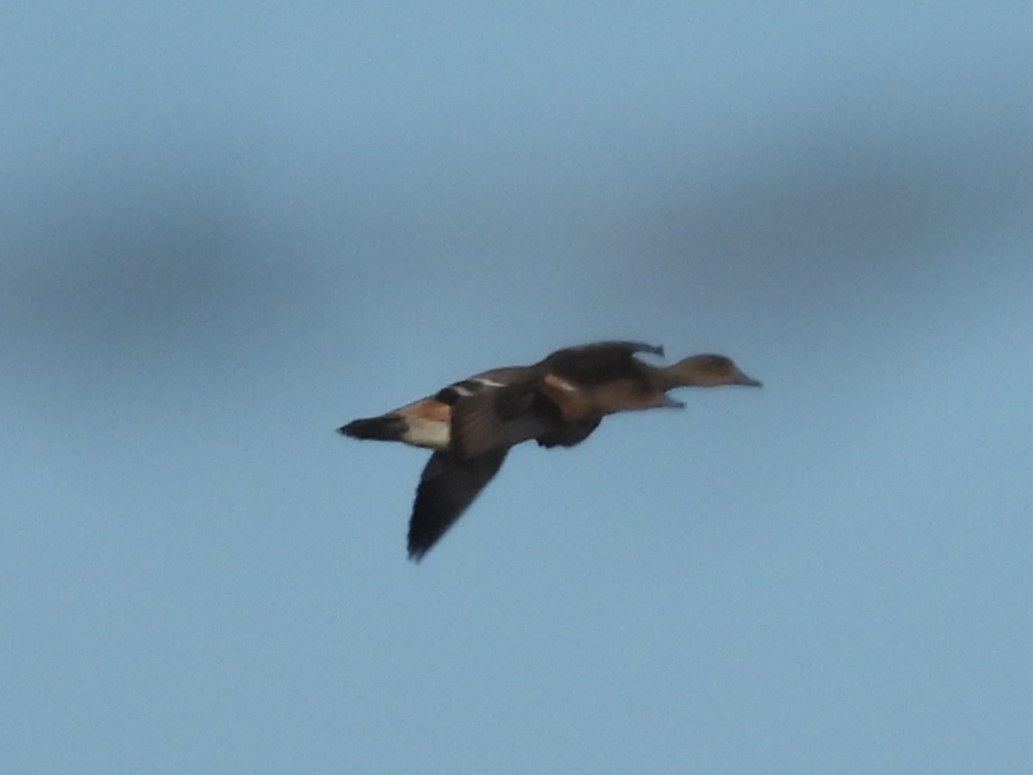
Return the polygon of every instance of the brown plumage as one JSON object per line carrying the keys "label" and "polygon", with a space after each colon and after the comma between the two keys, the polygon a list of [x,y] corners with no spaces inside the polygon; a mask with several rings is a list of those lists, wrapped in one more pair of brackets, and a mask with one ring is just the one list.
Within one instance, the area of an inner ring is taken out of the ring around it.
{"label": "brown plumage", "polygon": [[534,439],[541,447],[574,446],[589,436],[608,413],[658,407],[681,407],[685,405],[667,395],[667,391],[682,386],[761,385],[741,372],[729,357],[708,354],[691,356],[669,366],[653,366],[634,357],[637,352],[663,356],[662,348],[631,341],[607,341],[558,350],[532,366],[497,368],[447,386],[437,393],[377,417],[354,420],[338,430],[354,438],[398,441],[435,450],[421,476],[410,522],[408,541],[409,557],[418,561],[460,516],[499,469],[510,447]]}

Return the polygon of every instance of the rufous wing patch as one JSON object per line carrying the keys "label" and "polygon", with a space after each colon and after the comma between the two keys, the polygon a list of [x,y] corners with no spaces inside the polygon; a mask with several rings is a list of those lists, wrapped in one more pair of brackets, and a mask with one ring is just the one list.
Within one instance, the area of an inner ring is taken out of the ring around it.
{"label": "rufous wing patch", "polygon": [[405,407],[401,412],[404,415],[429,421],[446,423],[450,422],[451,416],[451,407],[444,403],[431,399],[426,399]]}

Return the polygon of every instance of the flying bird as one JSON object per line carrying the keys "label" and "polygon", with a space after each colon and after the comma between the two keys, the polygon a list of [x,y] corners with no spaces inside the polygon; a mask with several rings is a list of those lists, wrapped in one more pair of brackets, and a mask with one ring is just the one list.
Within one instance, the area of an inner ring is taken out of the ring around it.
{"label": "flying bird", "polygon": [[571,447],[585,440],[609,413],[658,407],[684,407],[683,403],[667,395],[667,390],[687,386],[708,387],[726,385],[762,386],[760,382],[745,375],[729,357],[712,354],[693,355],[668,366],[654,366],[633,356],[639,352],[663,357],[663,348],[633,341],[606,341],[562,349],[531,365],[492,369],[447,386],[434,394],[375,417],[353,420],[337,430],[352,438],[394,441],[433,450],[418,485],[408,532],[409,558],[418,562],[466,510],[501,467],[510,447],[534,439],[541,447]]}

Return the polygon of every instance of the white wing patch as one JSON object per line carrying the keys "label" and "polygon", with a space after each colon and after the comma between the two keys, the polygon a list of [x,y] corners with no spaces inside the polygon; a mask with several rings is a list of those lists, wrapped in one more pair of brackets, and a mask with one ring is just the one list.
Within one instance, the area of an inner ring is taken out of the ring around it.
{"label": "white wing patch", "polygon": [[433,449],[447,449],[450,443],[450,426],[448,422],[410,416],[406,418],[408,427],[401,436],[401,440],[411,445]]}

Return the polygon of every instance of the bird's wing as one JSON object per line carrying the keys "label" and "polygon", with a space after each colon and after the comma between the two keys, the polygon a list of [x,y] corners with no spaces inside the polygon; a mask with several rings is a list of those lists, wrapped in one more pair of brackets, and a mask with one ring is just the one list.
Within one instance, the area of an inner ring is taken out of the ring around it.
{"label": "bird's wing", "polygon": [[633,357],[635,353],[642,352],[663,356],[663,348],[633,341],[606,341],[562,349],[551,354],[535,366],[541,371],[582,387],[589,387],[635,376],[641,372],[642,364]]}
{"label": "bird's wing", "polygon": [[471,504],[500,468],[509,449],[502,447],[474,457],[464,457],[452,452],[438,451],[432,455],[421,476],[416,495],[408,532],[408,550],[410,558],[417,561],[431,548]]}
{"label": "bird's wing", "polygon": [[485,390],[461,399],[451,409],[451,450],[468,457],[478,457],[494,449],[508,448],[537,437],[551,428],[552,424],[561,419],[557,409],[540,395],[538,388],[539,379],[533,374],[528,378],[491,390]]}
{"label": "bird's wing", "polygon": [[539,435],[536,439],[539,446],[549,448],[557,446],[570,447],[574,446],[585,440],[598,426],[603,418],[599,416],[591,416],[581,420],[554,425],[549,431]]}

